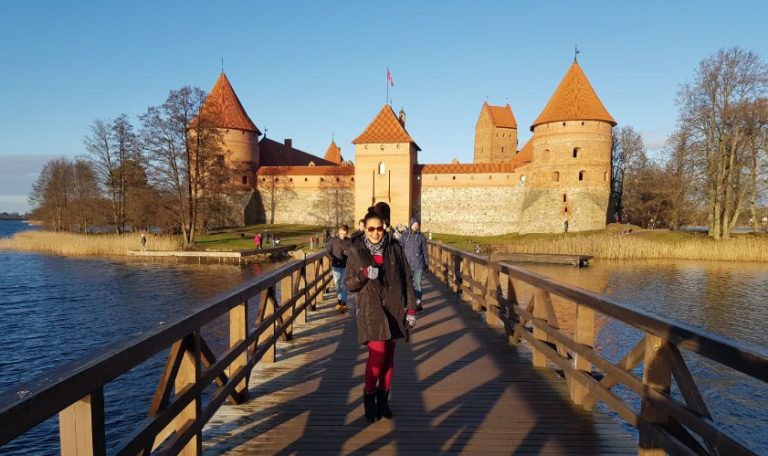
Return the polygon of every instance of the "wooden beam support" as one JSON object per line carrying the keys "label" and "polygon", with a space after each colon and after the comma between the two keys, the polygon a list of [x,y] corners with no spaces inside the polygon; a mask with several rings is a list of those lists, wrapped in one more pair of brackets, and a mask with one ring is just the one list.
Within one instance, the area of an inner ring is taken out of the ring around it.
{"label": "wooden beam support", "polygon": [[83,456],[106,455],[104,404],[103,389],[99,389],[59,412],[59,431],[62,456]]}

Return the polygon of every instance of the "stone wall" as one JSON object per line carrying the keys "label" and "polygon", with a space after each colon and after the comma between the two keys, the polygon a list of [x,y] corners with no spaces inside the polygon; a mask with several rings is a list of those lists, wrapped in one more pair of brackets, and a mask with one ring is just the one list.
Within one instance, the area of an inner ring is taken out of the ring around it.
{"label": "stone wall", "polygon": [[350,186],[335,186],[319,187],[283,185],[272,187],[261,186],[255,193],[254,200],[247,211],[253,216],[245,218],[256,223],[271,223],[272,207],[274,204],[274,223],[280,223],[318,225],[332,227],[344,222],[353,226],[354,193]]}

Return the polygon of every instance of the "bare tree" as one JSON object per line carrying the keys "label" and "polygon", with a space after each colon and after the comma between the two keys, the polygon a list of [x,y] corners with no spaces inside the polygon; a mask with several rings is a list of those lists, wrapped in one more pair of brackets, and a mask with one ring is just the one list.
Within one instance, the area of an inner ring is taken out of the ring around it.
{"label": "bare tree", "polygon": [[269,224],[274,224],[276,211],[287,201],[295,199],[297,195],[290,177],[288,177],[284,169],[280,167],[270,167],[266,168],[262,168],[257,176],[257,182],[256,189],[261,197],[265,212],[265,216]]}
{"label": "bare tree", "polygon": [[753,52],[734,47],[720,50],[714,55],[700,62],[693,81],[682,86],[678,94],[678,105],[680,109],[679,129],[685,132],[692,152],[690,161],[700,168],[699,172],[704,175],[705,193],[708,209],[709,235],[717,239],[727,238],[739,219],[740,214],[750,196],[750,175],[748,145],[754,132],[748,120],[757,100],[763,96],[768,88],[768,66]]}
{"label": "bare tree", "polygon": [[220,157],[225,155],[222,136],[215,124],[215,112],[205,109],[204,104],[206,93],[200,89],[186,86],[180,89],[171,91],[164,105],[149,108],[140,118],[142,125],[142,144],[150,164],[151,181],[161,190],[174,196],[174,212],[183,236],[185,246],[191,245],[200,226],[201,215],[205,210],[204,199],[222,186],[221,179],[215,176],[221,163]]}
{"label": "bare tree", "polygon": [[638,163],[644,159],[646,154],[645,147],[641,136],[632,126],[624,126],[614,132],[612,148],[612,180],[611,178],[612,203],[614,210],[617,214],[624,214],[624,186],[626,174],[638,166]]}

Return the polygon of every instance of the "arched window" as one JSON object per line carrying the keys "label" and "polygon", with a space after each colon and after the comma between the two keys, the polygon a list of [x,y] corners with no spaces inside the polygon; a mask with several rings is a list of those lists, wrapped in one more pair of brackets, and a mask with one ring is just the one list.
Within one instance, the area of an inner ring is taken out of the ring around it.
{"label": "arched window", "polygon": [[386,166],[383,161],[378,164],[378,171],[380,175],[385,175],[386,173]]}
{"label": "arched window", "polygon": [[587,172],[583,170],[579,172],[579,181],[584,181],[585,179],[586,173]]}
{"label": "arched window", "polygon": [[312,167],[316,166],[314,162],[315,161],[310,161],[308,165],[308,166]]}
{"label": "arched window", "polygon": [[608,181],[608,173],[606,170],[604,173],[604,181]]}
{"label": "arched window", "polygon": [[581,151],[579,147],[577,147],[573,149],[572,153],[573,158],[579,158],[581,154]]}
{"label": "arched window", "polygon": [[559,182],[560,177],[560,173],[558,171],[554,171],[552,174],[552,181],[557,182]]}

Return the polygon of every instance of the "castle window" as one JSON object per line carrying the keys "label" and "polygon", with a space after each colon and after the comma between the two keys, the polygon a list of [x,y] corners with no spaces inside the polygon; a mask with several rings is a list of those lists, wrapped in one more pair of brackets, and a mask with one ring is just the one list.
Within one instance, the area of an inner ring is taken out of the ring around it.
{"label": "castle window", "polygon": [[562,122],[562,126],[566,126],[566,122]]}
{"label": "castle window", "polygon": [[308,180],[307,176],[306,178],[305,176],[304,181],[307,182]]}
{"label": "castle window", "polygon": [[604,181],[608,181],[608,173],[606,170],[604,173]]}
{"label": "castle window", "polygon": [[383,161],[378,164],[378,171],[380,175],[385,175],[386,173],[386,166]]}
{"label": "castle window", "polygon": [[223,168],[225,165],[225,156],[220,154],[216,156],[217,160],[217,164],[218,166]]}
{"label": "castle window", "polygon": [[293,178],[292,177],[288,179],[290,180],[288,181],[293,182]]}
{"label": "castle window", "polygon": [[554,171],[552,174],[552,181],[557,182],[559,182],[560,174],[558,171]]}
{"label": "castle window", "polygon": [[572,154],[573,158],[579,158],[581,154],[579,153],[581,152],[579,147],[577,147],[573,149]]}
{"label": "castle window", "polygon": [[567,215],[568,211],[568,208],[566,207],[565,206],[564,211]]}
{"label": "castle window", "polygon": [[266,178],[262,178],[262,181],[265,182],[266,182]]}
{"label": "castle window", "polygon": [[582,120],[581,125],[584,126],[585,124],[584,120],[583,122]]}
{"label": "castle window", "polygon": [[456,178],[456,176],[452,176],[452,180],[455,180]]}
{"label": "castle window", "polygon": [[354,181],[354,177],[351,177],[350,180],[351,181],[353,182]]}
{"label": "castle window", "polygon": [[501,147],[501,151],[503,154],[504,150],[504,146]]}
{"label": "castle window", "polygon": [[527,179],[525,175],[521,175],[520,178],[520,182],[524,183],[526,180]]}
{"label": "castle window", "polygon": [[587,172],[583,170],[579,172],[579,181],[584,181],[585,179],[586,173]]}
{"label": "castle window", "polygon": [[308,166],[312,167],[316,166],[314,162],[315,161],[310,161],[308,165]]}
{"label": "castle window", "polygon": [[341,179],[337,177],[336,180],[336,182],[339,182],[340,180]]}
{"label": "castle window", "polygon": [[563,202],[567,202],[567,195],[565,194],[563,194],[562,202],[563,200]]}
{"label": "castle window", "polygon": [[248,176],[243,176],[242,179],[242,184],[244,185],[248,185]]}

